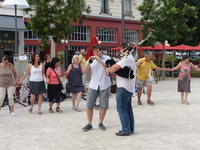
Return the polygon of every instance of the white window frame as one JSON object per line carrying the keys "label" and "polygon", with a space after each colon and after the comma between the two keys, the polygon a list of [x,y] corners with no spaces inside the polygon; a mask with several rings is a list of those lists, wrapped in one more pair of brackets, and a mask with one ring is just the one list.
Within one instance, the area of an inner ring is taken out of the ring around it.
{"label": "white window frame", "polygon": [[117,38],[118,30],[115,28],[105,28],[97,27],[97,34],[98,40],[102,42],[113,43],[117,43]]}
{"label": "white window frame", "polygon": [[[40,39],[36,36],[34,34],[32,30],[27,30],[25,31],[24,32],[24,39],[27,40],[38,40]],[[26,26],[27,28],[28,26],[28,22],[24,22],[24,23]]]}
{"label": "white window frame", "polygon": [[126,29],[124,35],[125,41],[127,42],[134,43],[138,43],[138,32],[139,31],[135,30]]}
{"label": "white window frame", "polygon": [[84,42],[82,41],[89,42],[90,40],[90,27],[86,26],[74,26],[75,28],[75,32],[71,34],[70,39],[70,41],[81,41]]}
{"label": "white window frame", "polygon": [[[40,46],[39,45],[26,45],[24,46],[24,54],[34,54],[34,53],[40,53]],[[26,52],[25,50],[27,48],[27,49],[30,49],[29,51]],[[34,51],[34,49],[36,50]],[[31,51],[30,50],[31,50]]]}

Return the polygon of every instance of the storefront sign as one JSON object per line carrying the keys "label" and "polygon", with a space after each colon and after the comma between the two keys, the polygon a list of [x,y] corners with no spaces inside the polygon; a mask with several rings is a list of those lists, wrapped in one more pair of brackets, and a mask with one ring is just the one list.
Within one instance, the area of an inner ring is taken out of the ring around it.
{"label": "storefront sign", "polygon": [[10,40],[0,40],[0,44],[14,44],[15,42],[16,41]]}

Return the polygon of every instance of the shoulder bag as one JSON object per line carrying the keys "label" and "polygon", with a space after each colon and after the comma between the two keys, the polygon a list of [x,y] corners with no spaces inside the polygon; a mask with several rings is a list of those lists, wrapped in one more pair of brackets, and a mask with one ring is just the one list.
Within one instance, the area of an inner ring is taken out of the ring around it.
{"label": "shoulder bag", "polygon": [[63,85],[60,80],[57,74],[54,69],[53,70],[57,77],[59,81],[59,86],[62,91],[64,89]]}

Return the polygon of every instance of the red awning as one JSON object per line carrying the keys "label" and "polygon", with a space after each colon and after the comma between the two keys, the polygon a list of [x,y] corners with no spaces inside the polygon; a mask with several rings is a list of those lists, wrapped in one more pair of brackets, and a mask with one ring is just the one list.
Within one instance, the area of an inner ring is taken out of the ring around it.
{"label": "red awning", "polygon": [[[164,46],[164,50],[200,50],[200,46],[192,47],[194,46],[183,45],[180,45],[176,46]],[[139,47],[138,50],[162,50],[163,49],[163,45],[162,44],[158,44],[156,45],[144,47]]]}
{"label": "red awning", "polygon": [[[139,50],[162,50],[163,49],[163,45],[161,44],[156,44],[156,45],[144,47],[140,47],[136,48]],[[169,46],[164,46],[164,49],[167,50],[171,50],[171,47]]]}
{"label": "red awning", "polygon": [[172,46],[171,49],[176,50],[196,50],[198,49],[192,46],[184,45],[179,45],[177,46]]}
{"label": "red awning", "polygon": [[115,47],[113,48],[109,49],[111,50],[120,50],[122,48],[120,47]]}

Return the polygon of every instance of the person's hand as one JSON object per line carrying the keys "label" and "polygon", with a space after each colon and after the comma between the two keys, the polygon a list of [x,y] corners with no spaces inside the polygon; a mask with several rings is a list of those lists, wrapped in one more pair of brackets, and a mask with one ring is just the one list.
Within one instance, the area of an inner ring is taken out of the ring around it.
{"label": "person's hand", "polygon": [[111,68],[106,68],[106,71],[107,73],[111,71],[108,70]]}
{"label": "person's hand", "polygon": [[101,62],[100,57],[96,56],[95,55],[95,59],[100,63]]}
{"label": "person's hand", "polygon": [[138,62],[137,61],[136,65],[139,66],[144,62],[142,61]]}
{"label": "person's hand", "polygon": [[49,84],[49,78],[46,78],[46,83]]}
{"label": "person's hand", "polygon": [[22,84],[22,80],[20,80],[19,82],[20,86]]}
{"label": "person's hand", "polygon": [[172,71],[172,69],[171,68],[167,68],[167,71]]}
{"label": "person's hand", "polygon": [[92,56],[88,58],[88,63],[91,64],[95,58],[95,56]]}
{"label": "person's hand", "polygon": [[16,81],[15,84],[16,86],[20,86],[20,81]]}
{"label": "person's hand", "polygon": [[94,60],[95,58],[95,56],[91,56],[90,55],[89,60]]}

